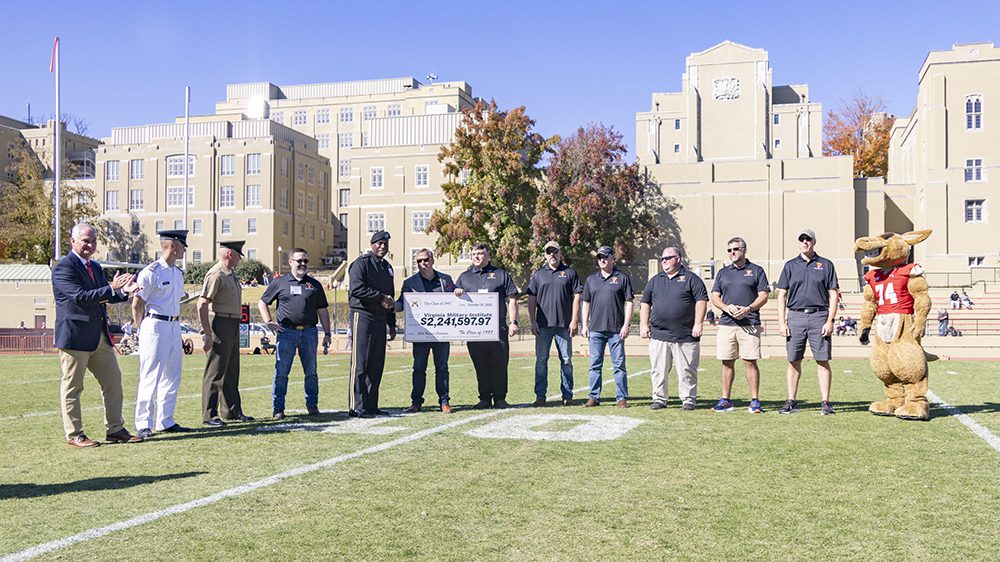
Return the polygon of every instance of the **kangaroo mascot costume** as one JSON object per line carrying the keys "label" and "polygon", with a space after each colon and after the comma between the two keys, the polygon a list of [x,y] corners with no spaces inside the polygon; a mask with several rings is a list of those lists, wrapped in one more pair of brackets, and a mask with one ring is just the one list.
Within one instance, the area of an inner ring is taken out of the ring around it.
{"label": "kangaroo mascot costume", "polygon": [[865,274],[864,301],[861,312],[860,343],[869,345],[870,332],[874,331],[874,345],[870,360],[875,375],[884,383],[886,399],[870,404],[869,411],[873,414],[911,420],[928,420],[929,408],[926,398],[928,387],[928,368],[921,342],[931,304],[926,280],[919,264],[907,264],[911,246],[923,241],[931,234],[931,229],[900,234],[890,233],[856,239],[855,252],[864,252],[863,264],[876,267]]}

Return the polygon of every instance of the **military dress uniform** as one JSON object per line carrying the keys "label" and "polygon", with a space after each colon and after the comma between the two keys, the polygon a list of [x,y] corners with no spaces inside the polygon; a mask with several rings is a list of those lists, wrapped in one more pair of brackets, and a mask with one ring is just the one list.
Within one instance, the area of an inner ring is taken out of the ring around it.
{"label": "military dress uniform", "polygon": [[[209,315],[213,336],[213,343],[208,355],[203,378],[203,421],[207,422],[219,417],[227,419],[239,419],[243,417],[239,390],[240,362],[239,331],[242,297],[242,288],[233,271],[218,261],[206,274],[201,297],[209,301]],[[222,245],[241,253],[243,242],[231,247],[227,242]]]}
{"label": "military dress uniform", "polygon": [[[387,340],[386,331],[389,326],[394,327],[396,318],[393,309],[388,309],[382,304],[383,296],[394,297],[393,268],[389,262],[372,254],[366,254],[353,262],[349,269],[349,307],[353,315],[349,405],[350,415],[367,417],[379,414],[378,402],[380,384],[384,367]],[[372,244],[389,236],[386,232],[377,232],[372,238]]]}
{"label": "military dress uniform", "polygon": [[181,332],[179,323],[180,301],[186,296],[182,272],[176,267],[168,265],[162,258],[144,268],[138,275],[139,295],[145,302],[145,316],[141,322],[139,333],[139,377],[135,410],[135,425],[137,430],[148,429],[162,431],[176,425],[173,417],[177,393],[181,378],[182,350]]}

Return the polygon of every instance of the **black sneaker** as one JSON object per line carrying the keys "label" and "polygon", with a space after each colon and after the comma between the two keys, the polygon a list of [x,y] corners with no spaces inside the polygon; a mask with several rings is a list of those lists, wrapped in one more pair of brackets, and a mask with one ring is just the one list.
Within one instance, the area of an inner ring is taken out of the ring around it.
{"label": "black sneaker", "polygon": [[797,401],[789,399],[790,400],[786,400],[783,406],[779,411],[780,414],[790,414],[799,412],[797,405]]}
{"label": "black sneaker", "polygon": [[307,415],[312,416],[316,416],[321,414],[321,412],[318,407],[319,406],[313,405],[311,406],[307,406]]}
{"label": "black sneaker", "polygon": [[272,415],[272,418],[279,421],[285,419],[285,415],[284,411],[278,410],[280,411],[274,411]]}
{"label": "black sneaker", "polygon": [[823,401],[821,408],[821,415],[825,416],[830,415],[834,415],[835,412],[831,404],[827,401]]}
{"label": "black sneaker", "polygon": [[691,402],[684,402],[681,409],[685,411],[692,411],[696,409],[696,404]]}
{"label": "black sneaker", "polygon": [[654,401],[650,404],[649,408],[652,410],[656,410],[663,409],[667,407],[666,403],[659,401]]}

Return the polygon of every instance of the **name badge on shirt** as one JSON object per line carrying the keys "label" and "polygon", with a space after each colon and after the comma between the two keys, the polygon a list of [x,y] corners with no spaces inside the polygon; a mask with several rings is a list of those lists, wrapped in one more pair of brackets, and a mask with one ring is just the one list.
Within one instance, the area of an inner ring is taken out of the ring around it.
{"label": "name badge on shirt", "polygon": [[170,281],[169,280],[167,281],[163,281],[159,284],[162,286],[166,286],[170,285]]}
{"label": "name badge on shirt", "polygon": [[489,289],[482,288],[477,290],[478,293],[488,293],[490,292]]}
{"label": "name badge on shirt", "polygon": [[292,285],[294,286],[290,286],[290,294],[293,295],[302,295],[302,287],[297,285]]}

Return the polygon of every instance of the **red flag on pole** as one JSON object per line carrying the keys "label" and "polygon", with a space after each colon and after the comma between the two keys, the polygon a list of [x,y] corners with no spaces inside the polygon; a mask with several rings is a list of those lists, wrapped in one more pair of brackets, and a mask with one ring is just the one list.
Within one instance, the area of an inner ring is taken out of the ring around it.
{"label": "red flag on pole", "polygon": [[59,41],[58,35],[56,36],[54,42],[52,53],[50,61],[50,72],[54,72],[55,67],[56,55],[58,49]]}

